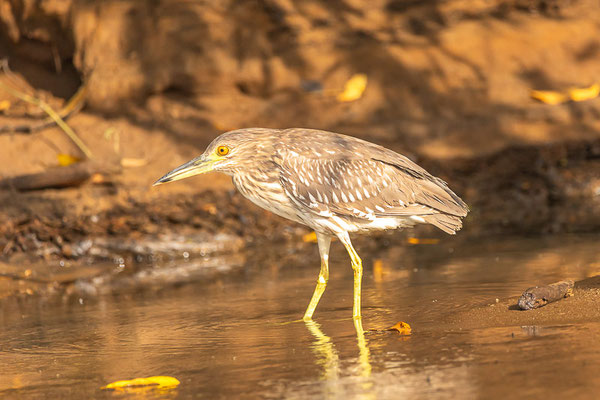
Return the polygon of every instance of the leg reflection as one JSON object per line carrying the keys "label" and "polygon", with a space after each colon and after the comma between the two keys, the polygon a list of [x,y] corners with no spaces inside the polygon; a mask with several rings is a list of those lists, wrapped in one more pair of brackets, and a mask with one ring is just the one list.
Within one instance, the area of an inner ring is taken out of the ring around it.
{"label": "leg reflection", "polygon": [[[305,321],[305,325],[316,340],[311,346],[317,358],[317,365],[321,367],[323,371],[321,375],[322,379],[327,381],[330,395],[342,388],[337,382],[340,377],[340,357],[330,337],[324,334],[319,324],[312,320],[310,321]],[[359,352],[357,367],[352,375],[362,377],[359,384],[362,392],[360,398],[371,398],[371,392],[373,388],[373,384],[370,378],[372,369],[370,361],[370,352],[360,318],[353,319],[356,332]]]}
{"label": "leg reflection", "polygon": [[[370,362],[370,352],[367,343],[362,325],[362,321],[361,318],[356,318],[353,320],[357,336],[357,342],[359,350],[359,359],[360,375],[365,378],[370,378],[372,368]],[[369,388],[372,383],[370,382],[365,382],[365,388]]]}
{"label": "leg reflection", "polygon": [[[354,325],[359,352],[357,362],[349,372],[346,368],[341,372],[341,362],[339,354],[334,345],[330,337],[324,334],[319,324],[314,321],[304,321],[306,326],[315,339],[311,347],[317,358],[317,365],[322,368],[321,378],[324,382],[325,390],[325,398],[339,398],[342,394],[351,392],[357,399],[374,399],[375,397],[373,382],[371,380],[371,370],[370,353],[365,334],[362,328],[362,322],[360,318],[354,318]],[[355,380],[356,376],[361,379]]]}
{"label": "leg reflection", "polygon": [[322,379],[329,381],[337,380],[339,376],[339,356],[331,339],[321,331],[319,324],[311,320],[304,322],[310,332],[314,337],[316,339],[312,346],[313,351],[317,357],[317,364],[323,368]]}

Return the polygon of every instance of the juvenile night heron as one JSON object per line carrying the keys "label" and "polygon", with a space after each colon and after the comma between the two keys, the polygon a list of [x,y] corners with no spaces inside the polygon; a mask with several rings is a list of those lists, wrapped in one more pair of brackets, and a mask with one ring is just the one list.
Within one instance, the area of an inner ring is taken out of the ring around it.
{"label": "juvenile night heron", "polygon": [[315,291],[303,317],[306,321],[311,320],[316,307],[325,289],[329,277],[328,258],[331,239],[336,236],[349,253],[354,274],[353,316],[355,320],[361,317],[360,301],[361,295],[362,263],[350,240],[349,233],[410,227],[418,223],[431,224],[449,234],[453,234],[462,227],[461,219],[468,213],[468,206],[440,179],[433,176],[404,156],[378,145],[356,138],[326,131],[294,128],[285,130],[251,128],[232,131],[222,134],[211,143],[202,155],[171,171],[157,181],[155,185],[170,182],[210,171],[218,171],[232,176],[235,187],[247,198],[259,206],[285,218],[307,225],[315,231],[321,260],[321,267]]}

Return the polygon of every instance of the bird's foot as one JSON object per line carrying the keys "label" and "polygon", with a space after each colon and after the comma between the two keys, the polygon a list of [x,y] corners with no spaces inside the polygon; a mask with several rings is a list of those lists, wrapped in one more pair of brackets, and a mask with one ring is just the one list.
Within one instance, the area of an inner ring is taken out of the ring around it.
{"label": "bird's foot", "polygon": [[304,317],[303,315],[302,321],[306,322],[310,322],[313,321],[312,316],[309,316],[305,315]]}

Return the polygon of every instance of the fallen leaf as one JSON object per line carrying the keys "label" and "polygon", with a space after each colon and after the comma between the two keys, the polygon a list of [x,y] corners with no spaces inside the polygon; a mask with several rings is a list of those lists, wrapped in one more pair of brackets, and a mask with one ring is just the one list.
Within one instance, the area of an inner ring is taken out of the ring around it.
{"label": "fallen leaf", "polygon": [[433,238],[421,238],[409,237],[406,241],[410,244],[424,244],[428,245],[435,244],[439,243],[439,239]]}
{"label": "fallen leaf", "polygon": [[303,235],[302,240],[306,243],[316,243],[317,241],[316,233],[314,232],[310,232],[310,233]]}
{"label": "fallen leaf", "polygon": [[177,387],[180,383],[180,381],[173,377],[167,376],[151,376],[153,377],[141,378],[137,378],[129,380],[123,380],[117,381],[110,383],[100,389],[123,389],[144,386],[155,386],[163,389],[168,388],[172,388]]}
{"label": "fallen leaf", "polygon": [[68,166],[81,161],[81,158],[73,156],[66,154],[59,154],[57,155],[58,163],[60,166]]}
{"label": "fallen leaf", "polygon": [[562,103],[568,100],[567,95],[563,93],[555,91],[551,91],[531,90],[530,96],[535,99],[547,104],[554,105]]}
{"label": "fallen leaf", "polygon": [[397,331],[399,334],[404,335],[411,335],[412,330],[409,324],[401,321],[386,329],[388,331]]}
{"label": "fallen leaf", "polygon": [[106,178],[103,174],[99,173],[94,173],[90,178],[90,182],[94,184],[104,184],[108,182]]}
{"label": "fallen leaf", "polygon": [[4,101],[0,101],[0,111],[3,111],[9,109],[11,105],[11,102],[8,100],[2,100]]}
{"label": "fallen leaf", "polygon": [[338,94],[337,100],[341,102],[347,102],[354,101],[361,98],[366,88],[368,79],[366,74],[354,74],[346,83],[343,92]]}
{"label": "fallen leaf", "polygon": [[217,213],[217,209],[216,205],[211,203],[206,203],[208,204],[204,204],[201,208],[202,210],[207,212],[212,215],[216,215]]}
{"label": "fallen leaf", "polygon": [[600,94],[600,85],[597,83],[585,88],[569,88],[568,92],[570,99],[574,101],[583,101],[595,98]]}
{"label": "fallen leaf", "polygon": [[147,160],[145,159],[131,158],[122,158],[120,163],[122,167],[127,168],[132,168],[145,166],[147,164]]}
{"label": "fallen leaf", "polygon": [[378,283],[382,282],[385,274],[383,261],[380,259],[376,259],[373,264],[373,273],[374,281]]}

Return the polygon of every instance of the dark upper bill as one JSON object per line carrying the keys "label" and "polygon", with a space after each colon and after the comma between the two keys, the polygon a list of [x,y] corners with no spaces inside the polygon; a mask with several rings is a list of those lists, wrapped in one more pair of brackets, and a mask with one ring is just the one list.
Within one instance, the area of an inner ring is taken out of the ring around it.
{"label": "dark upper bill", "polygon": [[189,177],[196,175],[201,174],[212,171],[213,169],[214,160],[208,159],[203,159],[202,157],[198,157],[172,170],[156,181],[153,185],[154,186],[183,179]]}

